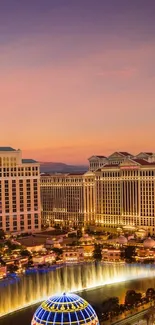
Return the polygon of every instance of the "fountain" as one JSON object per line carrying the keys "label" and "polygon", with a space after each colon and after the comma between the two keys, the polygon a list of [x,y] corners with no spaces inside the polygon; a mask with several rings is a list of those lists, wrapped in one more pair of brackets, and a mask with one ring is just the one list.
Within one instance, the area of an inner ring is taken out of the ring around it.
{"label": "fountain", "polygon": [[83,264],[59,267],[52,270],[48,269],[33,272],[33,273],[11,279],[5,279],[0,282],[0,316],[7,314],[38,302],[47,299],[51,294],[60,293],[64,291],[73,292],[104,285],[141,278],[155,277],[155,268],[152,266],[138,265],[134,264],[128,265],[120,264],[86,263],[88,264]]}

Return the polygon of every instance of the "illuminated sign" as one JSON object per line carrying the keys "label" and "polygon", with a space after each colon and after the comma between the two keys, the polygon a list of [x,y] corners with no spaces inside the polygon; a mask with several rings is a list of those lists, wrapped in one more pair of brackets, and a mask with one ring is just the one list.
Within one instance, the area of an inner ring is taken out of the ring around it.
{"label": "illuminated sign", "polygon": [[66,208],[53,208],[53,212],[67,212]]}
{"label": "illuminated sign", "polygon": [[120,169],[135,170],[139,169],[139,166],[120,166]]}

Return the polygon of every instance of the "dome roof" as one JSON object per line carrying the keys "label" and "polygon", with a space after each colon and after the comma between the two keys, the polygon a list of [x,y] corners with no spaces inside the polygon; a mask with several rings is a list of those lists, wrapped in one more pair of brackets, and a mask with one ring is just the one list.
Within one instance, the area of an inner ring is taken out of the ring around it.
{"label": "dome roof", "polygon": [[140,229],[139,228],[138,233],[146,233],[146,230],[142,229]]}
{"label": "dome roof", "polygon": [[94,241],[94,237],[87,234],[85,234],[78,240],[81,242],[91,242],[91,244],[93,239]]}
{"label": "dome roof", "polygon": [[118,239],[118,243],[121,245],[122,245],[127,243],[127,238],[124,236],[120,235]]}
{"label": "dome roof", "polygon": [[96,313],[90,304],[79,296],[75,294],[68,294],[64,293],[61,295],[56,295],[51,297],[46,301],[44,301],[36,311],[34,315],[32,320],[31,325],[40,325],[38,324],[47,325],[64,325],[62,324],[69,325],[73,324],[76,325],[81,325],[86,324],[99,325],[98,317],[97,317]]}
{"label": "dome roof", "polygon": [[148,237],[143,243],[144,247],[147,248],[153,248],[151,247],[155,246],[155,241],[150,237]]}

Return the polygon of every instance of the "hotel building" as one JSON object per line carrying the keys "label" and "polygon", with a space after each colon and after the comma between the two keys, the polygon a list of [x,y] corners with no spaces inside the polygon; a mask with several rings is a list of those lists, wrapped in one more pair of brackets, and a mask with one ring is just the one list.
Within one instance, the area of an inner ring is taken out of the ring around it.
{"label": "hotel building", "polygon": [[151,153],[143,152],[135,156],[126,152],[116,152],[108,157],[102,156],[92,156],[89,160],[89,171],[81,175],[65,174],[53,175],[41,176],[41,183],[42,215],[44,223],[48,220],[49,224],[54,224],[57,222],[63,224],[100,226],[107,230],[113,229],[118,227],[130,229],[137,229],[141,228],[145,229],[148,234],[155,235],[155,154]]}
{"label": "hotel building", "polygon": [[41,192],[42,214],[42,223],[45,225],[52,225],[59,224],[61,226],[67,225],[74,226],[79,225],[79,226],[84,224],[84,206],[83,179],[82,174],[56,174],[50,175],[43,174],[41,177]]}
{"label": "hotel building", "polygon": [[40,169],[39,165],[36,161],[29,159],[22,159],[22,154],[20,150],[16,150],[10,147],[0,147],[0,229],[2,229],[6,232],[13,232],[17,233],[26,232],[35,232],[41,229],[41,222],[40,199]]}
{"label": "hotel building", "polygon": [[[151,153],[141,153],[135,157],[126,153],[122,159],[122,153],[117,152],[110,156],[107,162],[100,168],[94,171],[95,193],[95,209],[94,213],[95,217],[91,221],[91,212],[88,213],[90,223],[93,223],[95,218],[95,224],[100,225],[107,229],[121,227],[125,229],[131,228],[135,229],[142,228],[152,235],[155,234],[155,155]],[[92,196],[88,195],[88,199]]]}

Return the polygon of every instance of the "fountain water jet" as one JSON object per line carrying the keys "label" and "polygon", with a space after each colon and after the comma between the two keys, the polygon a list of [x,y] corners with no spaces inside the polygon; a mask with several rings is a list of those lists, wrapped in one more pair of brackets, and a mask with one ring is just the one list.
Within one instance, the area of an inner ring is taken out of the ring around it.
{"label": "fountain water jet", "polygon": [[59,267],[53,270],[37,271],[34,273],[10,280],[6,279],[0,282],[0,316],[4,315],[46,299],[51,295],[57,293],[79,291],[86,289],[104,285],[146,277],[146,278],[155,276],[155,268],[152,266],[139,265],[109,264],[97,263],[97,266],[93,263],[86,263],[88,264],[83,264]]}

